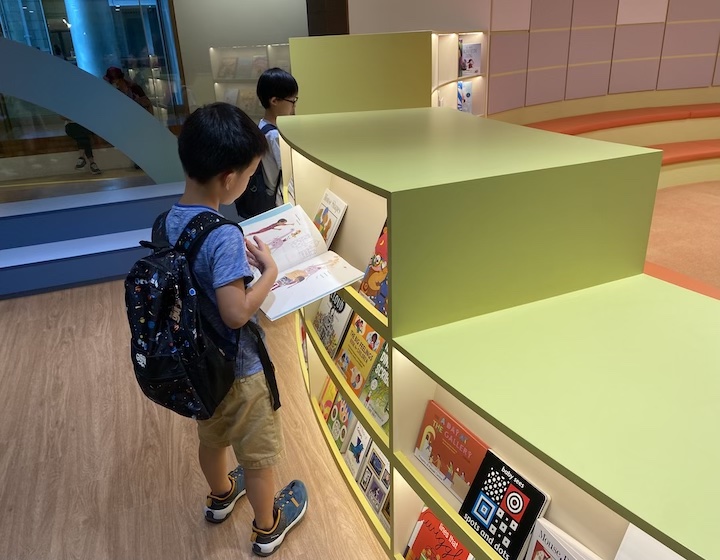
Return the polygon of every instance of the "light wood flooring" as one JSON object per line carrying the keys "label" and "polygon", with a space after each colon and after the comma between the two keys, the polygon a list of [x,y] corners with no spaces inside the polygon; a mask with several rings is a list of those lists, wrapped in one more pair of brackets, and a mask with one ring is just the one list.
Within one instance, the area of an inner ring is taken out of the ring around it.
{"label": "light wood flooring", "polygon": [[[128,332],[121,281],[117,281],[0,302],[0,391],[4,405],[0,414],[0,558],[10,560],[83,559],[141,560],[234,559],[250,558],[249,531],[252,515],[247,499],[242,498],[230,519],[218,527],[203,521],[202,508],[207,489],[197,461],[197,440],[194,422],[170,413],[145,399],[136,385],[128,358]],[[273,558],[307,560],[329,559],[370,560],[386,558],[339,475],[311,410],[297,361],[293,317],[267,326],[270,350],[279,372],[287,455],[278,472],[278,487],[293,478],[304,479],[309,491],[310,507],[303,521]]]}

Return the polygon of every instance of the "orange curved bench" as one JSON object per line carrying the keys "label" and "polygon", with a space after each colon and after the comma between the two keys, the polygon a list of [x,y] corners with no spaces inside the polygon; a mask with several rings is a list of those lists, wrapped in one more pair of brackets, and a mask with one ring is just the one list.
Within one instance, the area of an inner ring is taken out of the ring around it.
{"label": "orange curved bench", "polygon": [[526,126],[554,132],[576,135],[606,129],[658,122],[684,119],[720,117],[720,103],[710,103],[708,104],[700,104],[642,108],[612,111],[588,114],[542,121],[529,124]]}
{"label": "orange curved bench", "polygon": [[661,144],[648,147],[658,149],[663,151],[662,165],[669,165],[709,159],[720,158],[720,139],[713,139],[709,140],[703,140]]}

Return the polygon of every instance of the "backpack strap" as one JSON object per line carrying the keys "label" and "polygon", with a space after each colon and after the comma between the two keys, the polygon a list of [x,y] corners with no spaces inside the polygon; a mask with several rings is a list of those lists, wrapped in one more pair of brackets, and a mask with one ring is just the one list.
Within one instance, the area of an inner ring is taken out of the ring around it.
{"label": "backpack strap", "polygon": [[259,355],[270,393],[273,410],[278,410],[281,405],[274,364],[272,362],[259,330],[256,324],[250,320],[245,325],[248,329],[256,338],[258,342]]}

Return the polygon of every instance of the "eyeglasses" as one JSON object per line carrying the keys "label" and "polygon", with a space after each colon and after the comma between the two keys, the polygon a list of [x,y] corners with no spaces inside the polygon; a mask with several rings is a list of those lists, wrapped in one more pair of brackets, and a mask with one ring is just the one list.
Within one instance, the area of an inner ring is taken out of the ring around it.
{"label": "eyeglasses", "polygon": [[288,102],[294,105],[296,104],[299,98],[297,97],[289,99],[287,98],[282,98],[283,100]]}

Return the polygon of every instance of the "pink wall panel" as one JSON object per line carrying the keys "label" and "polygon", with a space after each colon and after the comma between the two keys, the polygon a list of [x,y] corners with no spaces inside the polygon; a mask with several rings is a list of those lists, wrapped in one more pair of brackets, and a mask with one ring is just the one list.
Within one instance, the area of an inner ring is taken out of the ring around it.
{"label": "pink wall panel", "polygon": [[572,27],[586,26],[615,25],[617,16],[618,6],[619,0],[574,0],[572,12]]}
{"label": "pink wall panel", "polygon": [[571,33],[569,59],[569,64],[578,64],[602,61],[611,61],[613,54],[613,47],[615,31],[614,27],[610,28],[578,29],[573,29]]}
{"label": "pink wall panel", "polygon": [[523,70],[527,69],[529,32],[515,32],[509,33],[493,34],[491,38],[490,51],[490,73],[495,74]]}
{"label": "pink wall panel", "polygon": [[530,32],[528,68],[541,68],[551,66],[566,65],[568,60],[570,35],[570,30],[565,31],[556,31]]}
{"label": "pink wall panel", "polygon": [[665,25],[661,23],[649,24],[618,26],[615,33],[614,50],[613,59],[620,59],[645,58],[654,57],[660,57],[662,52],[662,48]]}
{"label": "pink wall panel", "polygon": [[602,96],[608,93],[611,64],[612,63],[608,62],[604,64],[596,64],[580,66],[568,67],[566,91],[565,99],[574,99],[587,97]]}
{"label": "pink wall panel", "polygon": [[650,23],[659,22],[665,22],[668,8],[668,0],[619,0],[618,12],[617,25]]}
{"label": "pink wall panel", "polygon": [[497,31],[528,30],[530,27],[530,20],[532,0],[495,0],[492,7],[492,12],[491,31]]}
{"label": "pink wall panel", "polygon": [[715,56],[701,56],[697,57],[687,57],[676,59],[663,59],[661,62],[657,90],[669,89],[678,89],[710,86],[713,79],[713,75],[717,59]]}
{"label": "pink wall panel", "polygon": [[697,20],[720,19],[720,0],[670,0],[667,17],[667,21],[680,21]]}
{"label": "pink wall panel", "polygon": [[569,28],[571,25],[573,0],[533,0],[532,5],[530,26],[531,24],[531,29],[546,29]]}
{"label": "pink wall panel", "polygon": [[609,94],[654,90],[657,84],[660,60],[621,61],[613,61],[610,80]]}
{"label": "pink wall panel", "polygon": [[[663,57],[680,55],[717,53],[720,39],[720,21],[716,22],[700,22],[667,24],[666,29],[663,50]],[[720,4],[720,0],[715,0]]]}
{"label": "pink wall panel", "polygon": [[525,103],[529,106],[539,104],[560,101],[564,100],[567,70],[566,68],[552,69],[529,71],[527,77],[527,90]]}
{"label": "pink wall panel", "polygon": [[526,83],[527,73],[514,74],[494,77],[490,80],[488,95],[488,114],[492,114],[513,109],[521,108],[525,105]]}

